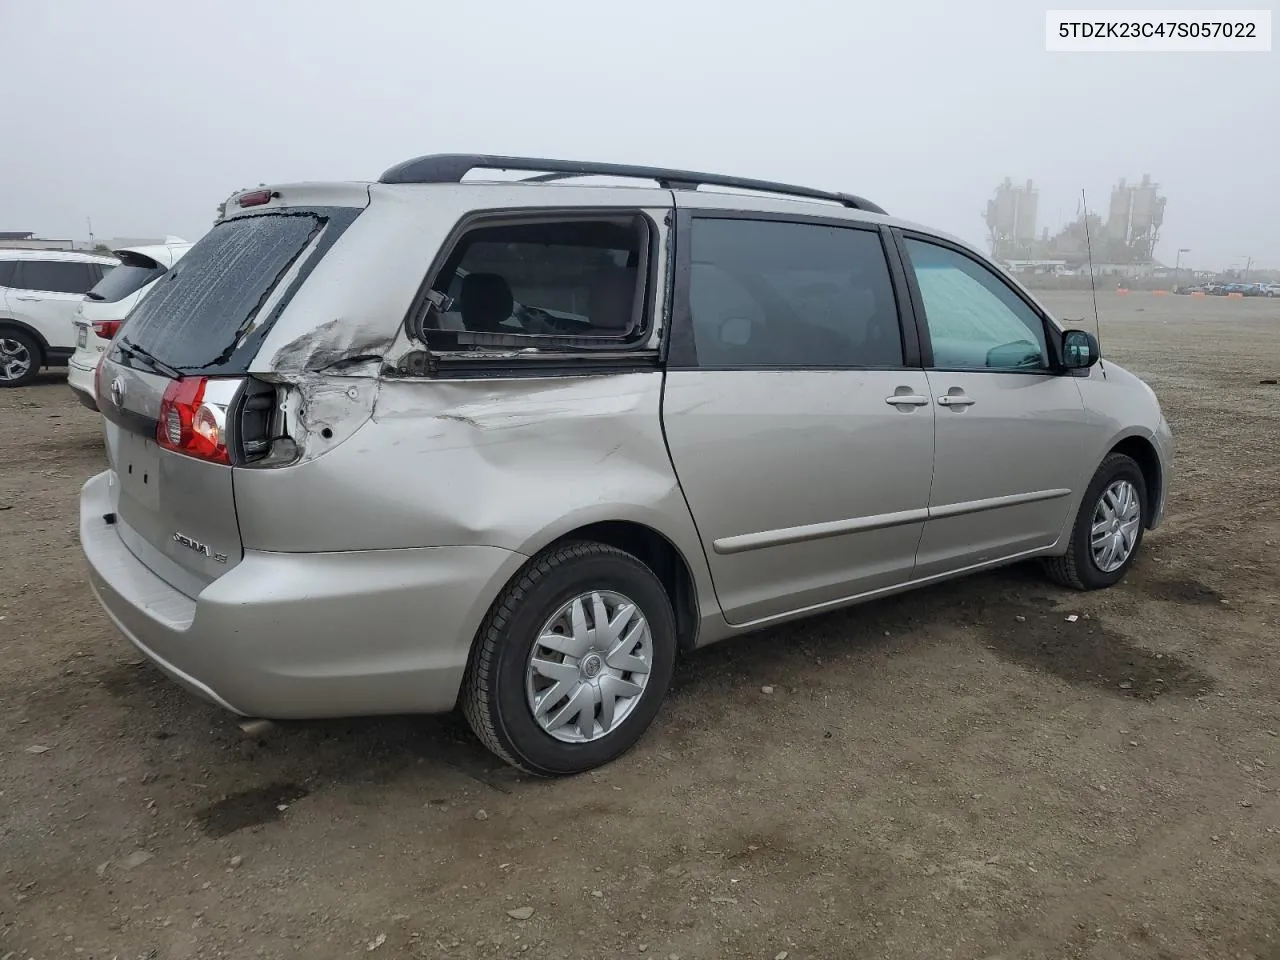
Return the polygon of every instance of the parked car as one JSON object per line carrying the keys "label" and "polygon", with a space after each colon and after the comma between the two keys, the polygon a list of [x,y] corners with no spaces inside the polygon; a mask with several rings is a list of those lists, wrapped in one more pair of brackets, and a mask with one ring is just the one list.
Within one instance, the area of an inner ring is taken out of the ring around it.
{"label": "parked car", "polygon": [[[193,692],[242,716],[277,719],[463,710],[480,739],[501,758],[538,775],[576,774],[612,760],[636,742],[660,708],[678,653],[784,622],[1012,562],[1037,558],[1056,582],[1085,591],[1118,583],[1164,513],[1173,439],[1152,389],[1100,353],[1087,331],[1063,329],[1027,291],[978,250],[941,233],[892,218],[871,202],[848,195],[687,171],[452,154],[405,161],[373,183],[280,185],[247,192],[137,308],[101,360],[97,391],[111,467],[84,485],[79,528],[92,587],[113,621],[145,656]],[[566,332],[511,326],[515,304],[589,321]],[[539,173],[539,182],[462,182],[470,171],[496,168]],[[663,188],[553,183],[585,173],[657,181]]]}
{"label": "parked car", "polygon": [[1248,288],[1249,285],[1236,282],[1214,282],[1206,285],[1206,292],[1212,295],[1221,296],[1226,296],[1233,293],[1244,294]]}
{"label": "parked car", "polygon": [[74,318],[79,302],[86,292],[106,276],[117,261],[110,257],[73,251],[0,249],[0,387],[17,387],[30,383],[44,366],[64,366],[74,349]]}
{"label": "parked car", "polygon": [[98,410],[94,394],[94,377],[98,361],[109,342],[114,337],[129,313],[190,247],[190,243],[175,239],[165,244],[122,248],[112,252],[120,263],[86,294],[78,309],[74,322],[76,329],[76,348],[68,362],[68,383],[77,399],[90,409]]}
{"label": "parked car", "polygon": [[1267,283],[1262,285],[1263,288],[1262,295],[1269,297],[1273,297],[1280,296],[1280,283]]}
{"label": "parked car", "polygon": [[1175,294],[1186,295],[1197,293],[1202,293],[1206,292],[1206,288],[1198,283],[1189,285],[1175,286],[1174,290]]}

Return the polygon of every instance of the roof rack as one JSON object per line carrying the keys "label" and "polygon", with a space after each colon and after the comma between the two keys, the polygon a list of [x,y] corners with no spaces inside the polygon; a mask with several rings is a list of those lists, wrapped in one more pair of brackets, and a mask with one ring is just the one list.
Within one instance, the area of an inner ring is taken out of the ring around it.
{"label": "roof rack", "polygon": [[858,196],[769,181],[657,167],[617,164],[487,155],[455,154],[434,154],[407,160],[385,171],[378,182],[391,184],[460,183],[469,171],[480,169],[528,171],[540,174],[522,182],[543,182],[581,176],[609,176],[653,180],[665,189],[694,189],[703,185],[723,187],[835,202],[847,207],[878,214],[886,214],[880,206]]}

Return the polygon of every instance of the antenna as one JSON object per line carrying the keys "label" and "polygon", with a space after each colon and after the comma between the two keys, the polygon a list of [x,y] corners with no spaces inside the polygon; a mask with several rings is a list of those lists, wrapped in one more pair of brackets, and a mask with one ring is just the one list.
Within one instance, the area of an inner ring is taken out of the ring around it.
{"label": "antenna", "polygon": [[1086,247],[1089,270],[1093,309],[1094,309],[1096,334],[1100,351],[1102,340],[1100,326],[1100,317],[1097,304],[1096,281],[1091,248],[1091,240],[1089,228],[1087,199],[1083,187],[1081,191],[1082,197],[1083,221],[1086,240]]}

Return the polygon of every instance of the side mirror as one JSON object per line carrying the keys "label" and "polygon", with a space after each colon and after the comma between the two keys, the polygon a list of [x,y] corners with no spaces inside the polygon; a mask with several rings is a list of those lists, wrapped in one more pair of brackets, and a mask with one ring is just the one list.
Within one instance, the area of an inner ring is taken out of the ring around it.
{"label": "side mirror", "polygon": [[1100,346],[1096,337],[1085,330],[1066,330],[1062,336],[1062,355],[1064,367],[1068,369],[1087,369],[1097,363],[1100,358]]}

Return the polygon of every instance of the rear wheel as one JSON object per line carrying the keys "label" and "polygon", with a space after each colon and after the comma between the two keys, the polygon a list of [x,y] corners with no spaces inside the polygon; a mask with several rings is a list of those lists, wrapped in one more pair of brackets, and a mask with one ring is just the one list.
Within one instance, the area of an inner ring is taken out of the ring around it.
{"label": "rear wheel", "polygon": [[10,328],[2,328],[0,332],[0,387],[18,387],[27,385],[37,376],[43,361],[42,352],[37,342],[24,331]]}
{"label": "rear wheel", "polygon": [[1046,559],[1044,566],[1050,578],[1063,585],[1080,590],[1093,590],[1111,586],[1121,580],[1135,559],[1142,540],[1147,513],[1145,477],[1135,460],[1124,454],[1113,453],[1104,459],[1086,491],[1073,527],[1066,555]]}
{"label": "rear wheel", "polygon": [[635,745],[654,718],[669,687],[676,650],[676,627],[669,599],[658,577],[634,556],[600,543],[580,542],[553,548],[533,559],[500,596],[480,629],[464,685],[463,709],[472,728],[489,749],[508,762],[531,773],[546,776],[574,775],[610,762]]}

